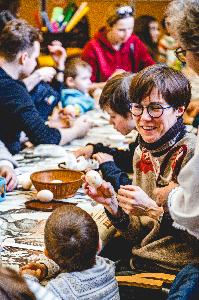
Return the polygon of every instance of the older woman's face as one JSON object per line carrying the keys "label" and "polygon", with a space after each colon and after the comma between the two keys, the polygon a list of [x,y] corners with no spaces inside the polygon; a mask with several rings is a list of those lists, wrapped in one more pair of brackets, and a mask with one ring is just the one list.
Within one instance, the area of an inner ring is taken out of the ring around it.
{"label": "older woman's face", "polygon": [[[146,108],[144,108],[143,113],[142,115],[138,116],[133,116],[133,118],[135,122],[135,126],[145,142],[149,143],[153,143],[159,140],[176,122],[178,117],[182,115],[184,111],[184,107],[181,107],[175,110],[172,107],[164,109],[163,114],[158,118],[154,118],[149,115]],[[157,104],[157,103],[163,106],[163,107],[167,107],[170,106],[162,97],[158,92],[158,91],[155,87],[151,92],[150,96],[148,96],[142,100],[141,105],[146,106],[150,104]]]}
{"label": "older woman's face", "polygon": [[111,28],[110,31],[112,38],[113,41],[117,44],[117,43],[119,44],[124,43],[128,40],[131,35],[133,31],[134,25],[134,18],[132,17],[126,17],[128,18],[121,19],[116,22]]}

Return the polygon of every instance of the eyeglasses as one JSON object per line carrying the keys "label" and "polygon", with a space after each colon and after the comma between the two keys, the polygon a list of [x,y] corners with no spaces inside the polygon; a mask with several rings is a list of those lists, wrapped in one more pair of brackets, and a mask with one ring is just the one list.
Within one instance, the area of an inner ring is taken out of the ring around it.
{"label": "eyeglasses", "polygon": [[186,61],[186,50],[185,50],[180,47],[175,50],[175,54],[179,61],[183,63],[187,62]]}
{"label": "eyeglasses", "polygon": [[123,7],[119,7],[116,11],[117,14],[120,15],[132,15],[133,14],[133,10],[132,7],[128,6],[121,6]]}
{"label": "eyeglasses", "polygon": [[131,111],[134,116],[139,116],[143,114],[144,108],[146,108],[148,113],[150,117],[154,118],[158,118],[162,116],[164,112],[164,110],[173,107],[171,106],[164,107],[160,104],[150,104],[147,106],[142,106],[141,104],[133,103],[132,103],[131,107]]}

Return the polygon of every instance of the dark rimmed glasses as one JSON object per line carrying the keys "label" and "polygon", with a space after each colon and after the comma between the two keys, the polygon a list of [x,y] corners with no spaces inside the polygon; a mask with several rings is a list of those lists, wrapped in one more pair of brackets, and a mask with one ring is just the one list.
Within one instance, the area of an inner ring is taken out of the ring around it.
{"label": "dark rimmed glasses", "polygon": [[131,111],[134,116],[141,116],[143,114],[144,108],[146,108],[148,113],[150,117],[154,118],[158,118],[162,116],[164,112],[164,110],[173,107],[171,106],[167,106],[165,107],[160,104],[149,104],[148,106],[144,106],[140,104],[134,103],[132,103],[131,107]]}
{"label": "dark rimmed glasses", "polygon": [[186,61],[186,50],[185,50],[180,47],[175,50],[175,54],[179,61],[183,63],[187,62]]}

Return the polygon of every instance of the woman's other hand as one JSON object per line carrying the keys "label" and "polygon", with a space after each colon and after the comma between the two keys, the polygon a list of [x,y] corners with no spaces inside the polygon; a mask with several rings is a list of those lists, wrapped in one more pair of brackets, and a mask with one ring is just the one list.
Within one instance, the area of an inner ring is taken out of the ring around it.
{"label": "woman's other hand", "polygon": [[118,197],[119,206],[128,214],[137,215],[135,216],[145,215],[155,219],[159,219],[163,212],[163,208],[158,206],[155,201],[150,198],[140,187],[131,185],[127,185],[125,186],[121,186],[118,192]]}

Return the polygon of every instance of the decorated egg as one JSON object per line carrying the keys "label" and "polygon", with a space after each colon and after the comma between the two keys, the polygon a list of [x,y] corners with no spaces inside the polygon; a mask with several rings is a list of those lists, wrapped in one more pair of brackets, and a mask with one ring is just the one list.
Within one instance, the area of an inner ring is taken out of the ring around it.
{"label": "decorated egg", "polygon": [[97,171],[91,170],[87,172],[85,176],[86,180],[90,186],[95,187],[93,188],[97,188],[100,187],[103,181],[102,177],[100,175]]}

